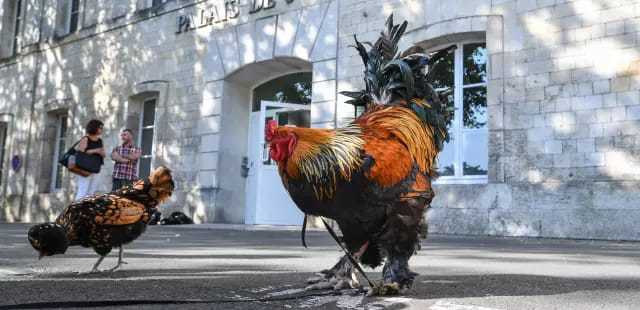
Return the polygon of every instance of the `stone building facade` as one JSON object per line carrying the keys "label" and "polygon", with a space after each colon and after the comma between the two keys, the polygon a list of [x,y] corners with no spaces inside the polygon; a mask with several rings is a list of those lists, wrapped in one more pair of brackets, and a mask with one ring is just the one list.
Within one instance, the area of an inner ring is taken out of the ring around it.
{"label": "stone building facade", "polygon": [[[354,34],[362,41],[374,41],[389,15],[409,21],[409,29],[401,44],[404,49],[416,44],[431,52],[453,45],[457,47],[444,62],[438,87],[449,93],[456,110],[451,140],[440,160],[441,177],[436,186],[437,196],[428,215],[431,231],[439,233],[639,240],[640,198],[640,0],[355,0],[131,0],[94,2],[85,0],[0,0],[0,119],[2,222],[51,220],[72,197],[74,178],[55,164],[56,157],[82,135],[84,123],[93,117],[105,121],[104,140],[109,149],[117,144],[120,129],[132,128],[147,151],[141,169],[165,164],[174,170],[178,190],[162,212],[181,210],[199,222],[270,223],[283,209],[260,209],[264,201],[278,201],[276,185],[256,133],[267,116],[286,123],[305,113],[308,126],[329,128],[346,124],[357,113],[337,91],[362,88],[362,63],[352,46]],[[296,75],[298,91],[311,89],[304,107],[268,103],[283,97],[257,95],[262,84]],[[101,175],[101,190],[109,189],[112,164],[108,159]]]}

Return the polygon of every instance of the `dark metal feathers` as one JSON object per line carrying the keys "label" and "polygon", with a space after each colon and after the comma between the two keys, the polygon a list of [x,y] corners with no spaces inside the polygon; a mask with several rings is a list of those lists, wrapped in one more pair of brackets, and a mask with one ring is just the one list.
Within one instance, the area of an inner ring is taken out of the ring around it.
{"label": "dark metal feathers", "polygon": [[[439,66],[435,61],[455,49],[455,45],[429,55],[419,46],[413,46],[402,53],[398,53],[398,44],[406,30],[408,23],[394,24],[392,14],[387,20],[384,30],[374,44],[359,41],[355,37],[355,46],[363,62],[365,68],[364,73],[365,89],[360,91],[344,91],[339,93],[350,98],[346,103],[365,107],[365,114],[373,107],[379,105],[399,105],[412,109],[425,124],[434,128],[436,145],[440,151],[445,143],[449,139],[447,127],[453,114],[446,97],[439,94],[433,89],[430,82],[434,80],[434,70],[427,71],[426,68],[434,65]],[[365,45],[371,46],[368,50]]]}

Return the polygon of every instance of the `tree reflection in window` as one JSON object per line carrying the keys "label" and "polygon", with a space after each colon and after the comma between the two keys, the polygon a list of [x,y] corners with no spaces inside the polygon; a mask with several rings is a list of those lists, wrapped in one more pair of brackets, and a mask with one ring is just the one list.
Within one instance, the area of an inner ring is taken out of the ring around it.
{"label": "tree reflection in window", "polygon": [[260,101],[264,100],[300,104],[311,104],[311,79],[312,73],[307,72],[286,75],[267,82],[259,86],[254,89],[253,104],[253,111],[260,111]]}
{"label": "tree reflection in window", "polygon": [[487,174],[488,166],[488,135],[487,90],[486,86],[487,78],[487,51],[484,43],[471,43],[469,44],[457,44],[458,48],[455,52],[443,55],[429,70],[434,71],[433,86],[438,92],[449,92],[449,102],[455,109],[455,115],[449,129],[451,139],[445,146],[438,159],[439,167],[438,171],[441,176],[457,177],[470,176],[482,176]]}
{"label": "tree reflection in window", "polygon": [[487,56],[487,51],[484,43],[480,44],[464,44],[464,84],[466,85],[470,84],[485,83],[487,82],[486,72]]}
{"label": "tree reflection in window", "polygon": [[464,91],[464,100],[463,104],[464,108],[463,119],[464,127],[472,129],[485,127],[487,122],[487,117],[486,86],[479,86],[481,87],[465,88]]}

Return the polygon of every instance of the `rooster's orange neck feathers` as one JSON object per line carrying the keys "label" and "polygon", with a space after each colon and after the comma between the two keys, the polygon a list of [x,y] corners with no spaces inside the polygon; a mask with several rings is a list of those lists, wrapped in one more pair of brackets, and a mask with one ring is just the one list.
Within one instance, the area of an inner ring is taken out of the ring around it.
{"label": "rooster's orange neck feathers", "polygon": [[292,127],[280,127],[273,131],[271,138],[271,148],[279,147],[273,143],[280,137],[295,136],[296,140],[294,148],[284,160],[277,160],[281,175],[286,179],[302,179],[312,184],[317,198],[322,199],[333,197],[339,176],[348,181],[351,177],[351,173],[361,165],[361,160],[360,156],[364,141],[361,136],[361,130],[356,124],[349,127],[333,130]]}

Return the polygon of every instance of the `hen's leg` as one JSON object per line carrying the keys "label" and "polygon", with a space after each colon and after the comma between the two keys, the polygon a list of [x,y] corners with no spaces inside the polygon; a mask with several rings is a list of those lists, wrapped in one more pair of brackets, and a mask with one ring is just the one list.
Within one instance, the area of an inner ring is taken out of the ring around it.
{"label": "hen's leg", "polygon": [[112,272],[120,268],[122,264],[127,264],[127,262],[124,262],[123,259],[123,246],[120,246],[119,249],[118,261],[116,266],[108,270],[108,271]]}
{"label": "hen's leg", "polygon": [[91,271],[91,273],[99,272],[98,267],[101,263],[105,257],[105,255],[101,255],[98,260],[94,265]]}
{"label": "hen's leg", "polygon": [[310,285],[305,288],[308,290],[335,289],[335,290],[360,288],[361,286],[355,273],[354,267],[345,254],[331,269],[321,271],[318,275],[307,280]]}

